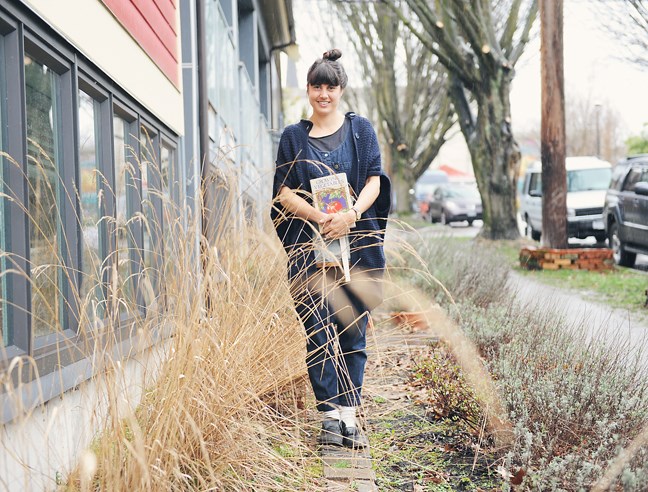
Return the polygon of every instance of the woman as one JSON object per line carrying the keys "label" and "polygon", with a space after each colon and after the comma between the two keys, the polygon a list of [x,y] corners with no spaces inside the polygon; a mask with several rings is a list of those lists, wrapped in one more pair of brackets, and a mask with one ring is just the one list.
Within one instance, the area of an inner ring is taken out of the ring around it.
{"label": "woman", "polygon": [[[384,231],[390,203],[390,182],[381,169],[381,158],[376,135],[368,120],[353,113],[341,114],[338,107],[348,80],[343,67],[337,60],[342,55],[338,49],[327,51],[310,68],[307,75],[307,92],[312,111],[310,119],[285,127],[279,144],[273,190],[274,204],[271,215],[277,232],[288,255],[289,276],[291,291],[298,313],[307,333],[307,363],[309,377],[322,418],[322,429],[318,439],[321,444],[340,445],[356,448],[367,446],[367,441],[356,420],[356,410],[359,406],[366,359],[366,329],[370,310],[382,300],[381,282],[385,264],[383,248]],[[312,206],[310,180],[331,174],[345,173],[355,201],[352,209],[327,214]],[[350,249],[351,283],[340,282],[335,268],[323,268],[315,261],[314,240],[319,233],[327,240],[348,235]]]}

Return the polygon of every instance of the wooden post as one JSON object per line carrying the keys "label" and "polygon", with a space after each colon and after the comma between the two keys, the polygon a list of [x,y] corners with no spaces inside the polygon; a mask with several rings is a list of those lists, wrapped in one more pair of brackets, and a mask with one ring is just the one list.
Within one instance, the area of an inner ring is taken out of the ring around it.
{"label": "wooden post", "polygon": [[542,244],[554,248],[566,248],[568,244],[566,194],[567,188],[565,162],[566,152],[564,96],[563,51],[563,0],[540,0],[539,7],[541,26],[541,67],[542,87],[541,104],[542,108],[541,131],[541,151],[543,192],[542,205]]}

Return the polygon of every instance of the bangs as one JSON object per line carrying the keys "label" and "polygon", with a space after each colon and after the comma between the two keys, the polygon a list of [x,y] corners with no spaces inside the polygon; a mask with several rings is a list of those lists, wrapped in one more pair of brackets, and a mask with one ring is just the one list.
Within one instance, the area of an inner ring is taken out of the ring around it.
{"label": "bangs", "polygon": [[307,81],[309,85],[321,85],[325,84],[331,86],[340,86],[341,84],[340,79],[334,68],[328,63],[321,63],[314,67],[309,75]]}

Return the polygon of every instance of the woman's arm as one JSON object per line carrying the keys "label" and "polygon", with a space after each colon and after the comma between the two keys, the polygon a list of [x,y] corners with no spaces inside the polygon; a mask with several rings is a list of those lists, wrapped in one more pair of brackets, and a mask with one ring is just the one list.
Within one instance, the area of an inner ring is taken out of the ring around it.
{"label": "woman's arm", "polygon": [[[333,239],[340,237],[348,233],[351,227],[356,221],[356,213],[352,210],[348,212],[341,212],[333,214],[324,214],[324,219],[320,221],[323,236]],[[371,207],[380,193],[380,176],[369,176],[364,187],[361,191],[353,207],[358,210],[359,214],[363,213]]]}
{"label": "woman's arm", "polygon": [[327,214],[318,210],[301,197],[293,190],[286,186],[282,186],[279,192],[279,200],[281,204],[285,209],[301,219],[322,223],[327,218]]}

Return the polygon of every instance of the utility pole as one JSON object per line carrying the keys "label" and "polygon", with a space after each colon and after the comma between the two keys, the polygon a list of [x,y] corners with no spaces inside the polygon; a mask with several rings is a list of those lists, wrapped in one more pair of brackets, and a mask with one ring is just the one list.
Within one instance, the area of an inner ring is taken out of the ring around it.
{"label": "utility pole", "polygon": [[595,104],[596,116],[596,156],[597,158],[601,158],[600,138],[600,116],[601,106],[600,102]]}
{"label": "utility pole", "polygon": [[539,0],[539,8],[541,27],[541,70],[542,86],[541,103],[542,109],[541,118],[541,150],[543,195],[542,200],[542,244],[554,248],[564,248],[568,247],[567,238],[566,175],[565,163],[566,151],[564,95],[563,50],[563,0]]}

